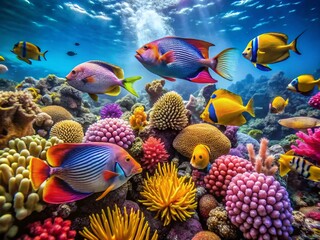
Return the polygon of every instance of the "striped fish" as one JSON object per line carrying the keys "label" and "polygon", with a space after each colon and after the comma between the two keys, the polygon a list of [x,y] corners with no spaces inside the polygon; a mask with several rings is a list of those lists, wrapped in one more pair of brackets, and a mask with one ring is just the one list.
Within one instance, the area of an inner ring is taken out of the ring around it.
{"label": "striped fish", "polygon": [[49,51],[42,52],[41,54],[41,49],[37,46],[29,42],[24,41],[20,41],[14,45],[13,50],[10,51],[15,54],[16,54],[18,59],[23,61],[29,64],[31,64],[33,63],[29,60],[31,59],[41,61],[40,56],[41,56],[46,60],[45,54]]}
{"label": "striped fish", "polygon": [[320,168],[316,166],[302,157],[293,155],[295,151],[291,150],[286,153],[281,155],[279,161],[280,165],[280,176],[282,177],[292,170],[297,172],[299,174],[305,178],[316,182],[320,181]]}
{"label": "striped fish", "polygon": [[111,191],[121,186],[134,175],[142,171],[140,164],[133,159],[124,149],[117,145],[109,143],[87,143],[67,144],[59,144],[48,149],[47,154],[47,160],[48,164],[44,161],[38,158],[32,158],[30,162],[30,177],[33,188],[37,190],[44,181],[43,200],[48,203],[58,204],[76,201],[84,198],[96,192],[100,192],[104,191],[97,200],[101,199]]}

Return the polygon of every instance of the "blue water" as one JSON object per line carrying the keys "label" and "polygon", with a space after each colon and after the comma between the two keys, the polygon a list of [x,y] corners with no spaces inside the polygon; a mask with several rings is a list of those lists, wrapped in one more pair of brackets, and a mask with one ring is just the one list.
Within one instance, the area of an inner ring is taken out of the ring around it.
{"label": "blue water", "polygon": [[[288,77],[294,77],[301,74],[314,73],[316,69],[320,67],[320,0],[293,0],[281,1],[277,0],[263,1],[244,0],[240,1],[214,0],[153,0],[149,1],[139,0],[115,1],[111,0],[65,1],[50,0],[45,1],[35,0],[2,0],[0,10],[0,55],[4,56],[7,61],[1,63],[7,65],[9,69],[7,73],[0,76],[20,82],[25,76],[44,77],[50,73],[63,77],[67,75],[73,67],[82,62],[96,59],[106,61],[124,68],[125,76],[140,75],[144,77],[137,88],[142,89],[145,83],[160,77],[147,71],[134,57],[136,49],[145,43],[169,35],[201,39],[214,43],[216,46],[210,48],[210,56],[214,56],[227,47],[236,47],[239,51],[239,57],[235,77],[235,81],[242,79],[249,73],[256,77],[261,75],[270,76],[280,71],[284,71]],[[307,30],[298,41],[298,48],[303,55],[300,56],[292,52],[290,58],[282,62],[271,65],[272,71],[268,72],[262,72],[254,67],[250,62],[242,57],[241,53],[251,39],[260,34],[267,32],[281,32],[287,34],[290,42],[304,30]],[[9,51],[17,41],[29,41],[39,46],[42,51],[49,50],[46,56],[48,61],[33,61],[31,66],[17,59],[15,55]],[[213,77],[219,80],[217,87],[226,87],[231,83],[212,73]],[[65,53],[72,50],[78,55],[70,57]],[[174,84],[182,84],[184,80],[179,80]],[[75,46],[75,42],[79,42],[81,46]]]}

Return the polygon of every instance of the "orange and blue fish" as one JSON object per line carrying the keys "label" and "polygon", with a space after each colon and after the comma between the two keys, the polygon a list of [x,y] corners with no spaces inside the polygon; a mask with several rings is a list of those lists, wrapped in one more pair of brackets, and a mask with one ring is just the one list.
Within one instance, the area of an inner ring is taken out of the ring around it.
{"label": "orange and blue fish", "polygon": [[218,80],[213,79],[208,70],[211,69],[224,78],[228,80],[232,80],[232,72],[234,71],[235,63],[235,58],[237,51],[233,48],[225,49],[216,56],[212,58],[209,58],[209,47],[214,46],[212,43],[196,39],[191,39],[176,37],[165,37],[146,44],[136,51],[135,57],[141,62],[143,66],[151,72],[156,74],[170,81],[175,81],[175,77],[197,83],[214,83]]}
{"label": "orange and blue fish", "polygon": [[96,192],[104,192],[96,199],[99,200],[106,196],[109,192],[118,188],[129,180],[132,176],[141,172],[142,168],[126,150],[115,144],[107,143],[67,143],[55,145],[47,150],[47,162],[35,157],[30,160],[30,177],[32,186],[36,191],[44,181],[43,200],[48,203],[57,204],[77,201],[87,197]]}

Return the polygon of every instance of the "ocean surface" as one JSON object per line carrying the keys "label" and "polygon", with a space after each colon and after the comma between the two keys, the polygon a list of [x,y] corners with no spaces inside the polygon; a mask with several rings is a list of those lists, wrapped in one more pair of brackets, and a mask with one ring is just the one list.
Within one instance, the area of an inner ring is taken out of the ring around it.
{"label": "ocean surface", "polygon": [[[144,44],[165,36],[175,36],[200,39],[216,44],[210,48],[210,57],[214,56],[226,48],[235,47],[240,51],[234,81],[244,79],[247,74],[252,74],[255,78],[262,75],[269,76],[283,70],[287,76],[293,78],[301,74],[312,73],[320,66],[320,0],[279,0],[263,1],[243,0],[237,1],[215,0],[128,0],[124,1],[104,0],[74,1],[2,0],[0,10],[0,55],[6,59],[4,63],[10,70],[6,73],[0,75],[1,78],[7,78],[19,82],[26,76],[32,76],[36,78],[44,77],[51,73],[64,78],[73,67],[80,63],[90,60],[101,60],[123,67],[126,76],[140,75],[144,78],[139,83],[138,89],[143,89],[144,84],[160,77],[147,71],[135,58],[135,51]],[[242,57],[241,53],[249,41],[260,34],[267,32],[281,32],[287,34],[290,42],[306,29],[298,41],[298,48],[302,55],[300,56],[292,52],[290,58],[282,62],[271,65],[272,71],[268,72],[263,72],[255,68],[249,61]],[[31,66],[17,59],[15,54],[11,53],[14,44],[19,41],[29,41],[40,47],[42,51],[48,50],[47,61],[34,61]],[[212,73],[213,77],[219,80],[217,87],[227,87],[231,83]],[[76,52],[76,56],[67,56],[68,51]],[[183,84],[183,79],[176,82],[166,84]],[[76,47],[75,43],[81,44]]]}

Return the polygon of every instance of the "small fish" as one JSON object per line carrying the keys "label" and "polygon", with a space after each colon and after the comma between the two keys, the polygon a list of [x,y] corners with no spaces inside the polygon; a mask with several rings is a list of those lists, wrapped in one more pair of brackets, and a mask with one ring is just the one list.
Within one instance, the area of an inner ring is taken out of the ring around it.
{"label": "small fish", "polygon": [[87,197],[94,193],[104,191],[101,196],[96,199],[99,200],[105,196],[111,191],[117,189],[130,179],[135,174],[141,173],[142,169],[139,163],[134,160],[125,150],[116,144],[104,143],[84,143],[70,144],[66,143],[56,145],[48,149],[47,154],[47,160],[48,164],[44,161],[35,157],[31,158],[30,165],[30,178],[33,189],[37,190],[44,181],[43,200],[48,203],[57,204],[76,201]]}
{"label": "small fish", "polygon": [[278,120],[278,122],[279,124],[285,127],[294,129],[299,130],[305,130],[309,128],[320,127],[320,120],[315,118],[309,117],[294,117],[290,118],[282,119]]}
{"label": "small fish", "polygon": [[98,100],[97,94],[107,94],[113,96],[119,95],[120,91],[120,86],[124,88],[128,91],[135,96],[139,96],[136,92],[133,87],[133,83],[141,78],[141,76],[137,76],[126,78],[124,78],[124,74],[123,70],[119,67],[105,62],[99,61],[90,61],[79,64],[66,76],[69,85],[83,92],[87,92],[94,101]]}
{"label": "small fish", "polygon": [[69,56],[73,56],[77,55],[77,53],[72,51],[68,51],[66,54]]}
{"label": "small fish", "polygon": [[272,32],[268,33],[264,33],[256,37],[250,41],[245,49],[242,54],[245,58],[252,62],[255,67],[263,71],[270,71],[271,69],[267,64],[275,63],[286,60],[290,55],[289,50],[293,51],[300,55],[301,55],[297,48],[297,40],[304,32],[299,35],[289,44],[287,44],[288,39],[287,35],[281,33]]}
{"label": "small fish", "polygon": [[320,78],[316,80],[314,78],[312,75],[307,74],[305,75],[301,75],[294,79],[288,84],[287,89],[291,91],[300,93],[304,95],[309,96],[316,94],[319,91],[320,87]]}
{"label": "small fish", "polygon": [[41,61],[40,56],[41,56],[46,60],[47,60],[45,56],[45,55],[48,51],[41,53],[41,49],[37,46],[29,42],[21,41],[14,45],[13,50],[10,51],[15,54],[16,54],[18,59],[23,61],[29,64],[31,64],[33,63],[29,60],[31,59]]}
{"label": "small fish", "polygon": [[207,145],[199,144],[194,148],[190,163],[193,167],[199,169],[203,169],[207,167],[209,163],[210,159],[210,149]]}
{"label": "small fish", "polygon": [[295,171],[301,175],[302,176],[308,179],[313,181],[318,182],[320,181],[320,168],[316,166],[310,162],[299,156],[295,156],[293,150],[291,150],[286,153],[281,155],[279,161],[280,165],[280,176],[282,177],[288,174],[291,170]]}
{"label": "small fish", "polygon": [[5,58],[2,56],[0,56],[0,61],[5,61]]}
{"label": "small fish", "polygon": [[8,70],[7,66],[2,64],[0,64],[0,74],[6,73]]}
{"label": "small fish", "polygon": [[241,96],[240,96],[229,91],[224,89],[217,89],[212,95],[205,109],[200,117],[203,121],[211,123],[215,123],[223,125],[229,125],[240,126],[247,122],[241,112],[248,112],[251,116],[255,117],[253,105],[253,97],[249,100],[246,106],[243,106],[243,102]]}
{"label": "small fish", "polygon": [[271,113],[279,114],[283,113],[285,108],[288,104],[289,101],[288,97],[285,101],[281,96],[277,96],[277,98],[276,96],[270,104],[269,107]]}
{"label": "small fish", "polygon": [[79,46],[81,44],[77,42],[73,44],[76,46]]}
{"label": "small fish", "polygon": [[231,48],[226,49],[213,58],[209,58],[209,47],[214,46],[214,44],[200,40],[175,37],[165,37],[146,44],[136,51],[136,55],[135,56],[140,63],[151,72],[156,74],[170,81],[175,81],[175,77],[193,82],[202,83],[214,83],[218,80],[213,79],[209,72],[209,68],[210,68],[222,77],[228,80],[232,80],[231,73],[234,69],[235,62],[233,58],[236,53],[235,49]]}

